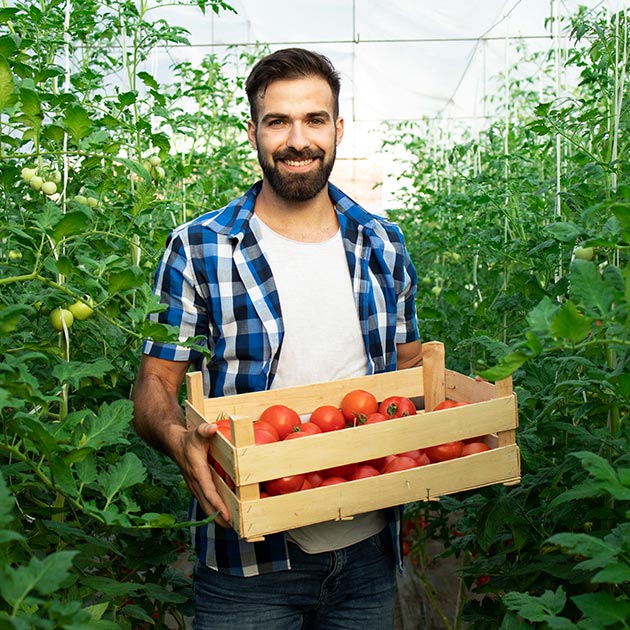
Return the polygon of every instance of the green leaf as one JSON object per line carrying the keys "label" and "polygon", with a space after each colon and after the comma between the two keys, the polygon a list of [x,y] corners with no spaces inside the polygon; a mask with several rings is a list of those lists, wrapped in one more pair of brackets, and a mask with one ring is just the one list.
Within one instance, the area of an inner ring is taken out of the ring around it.
{"label": "green leaf", "polygon": [[30,306],[22,304],[9,304],[7,305],[0,303],[0,333],[7,334],[13,332],[18,328],[20,322],[20,318],[27,313],[35,313],[34,309]]}
{"label": "green leaf", "polygon": [[88,576],[81,579],[83,585],[87,586],[96,592],[106,593],[108,598],[131,594],[136,592],[142,590],[143,586],[137,583],[124,582],[101,576]]}
{"label": "green leaf", "polygon": [[83,209],[66,213],[55,225],[52,231],[52,236],[57,243],[63,238],[74,235],[82,234],[85,233],[90,223],[90,217]]}
{"label": "green leaf", "polygon": [[545,230],[551,234],[556,240],[563,242],[574,242],[582,233],[581,229],[574,223],[570,221],[560,222],[551,223],[545,226]]}
{"label": "green leaf", "polygon": [[108,445],[127,443],[123,436],[128,431],[133,415],[133,403],[129,400],[117,400],[110,404],[106,403],[101,406],[96,416],[86,419],[81,427],[85,435],[80,447],[96,450]]}
{"label": "green leaf", "polygon": [[44,596],[50,595],[60,588],[63,582],[67,579],[73,559],[78,552],[67,550],[53,553],[41,560],[35,556],[31,558],[29,564],[5,569],[5,579],[0,580],[0,594],[12,605],[21,600],[34,591]]}
{"label": "green leaf", "polygon": [[15,503],[15,499],[10,492],[1,472],[0,473],[0,527],[4,527],[10,524],[13,520],[13,508]]}
{"label": "green leaf", "polygon": [[602,626],[608,626],[614,623],[630,619],[630,602],[622,599],[613,597],[610,593],[598,592],[600,593],[590,593],[573,596],[571,599],[583,613],[587,617],[597,621]]}
{"label": "green leaf", "polygon": [[614,280],[603,277],[596,264],[591,261],[581,260],[573,260],[570,271],[570,296],[599,318],[608,314],[614,299],[615,287]]}
{"label": "green leaf", "polygon": [[16,102],[17,98],[14,92],[14,82],[10,67],[6,59],[2,56],[0,56],[0,108],[4,108],[12,105]]}
{"label": "green leaf", "polygon": [[115,495],[123,490],[143,481],[146,477],[146,470],[140,459],[133,452],[127,452],[118,462],[109,468],[109,470],[101,474],[99,481],[99,485],[102,489],[104,495],[107,499],[108,503],[112,501]]}
{"label": "green leaf", "polygon": [[91,362],[82,362],[72,361],[64,362],[55,366],[51,374],[62,384],[66,383],[70,384],[73,388],[78,389],[81,379],[92,377],[95,378],[102,378],[109,372],[115,368],[111,362],[105,359],[98,359]]}
{"label": "green leaf", "polygon": [[144,84],[153,89],[159,90],[160,84],[155,80],[153,76],[146,72],[140,71],[137,75],[143,82]]}
{"label": "green leaf", "polygon": [[512,592],[506,593],[503,597],[504,604],[510,609],[515,611],[529,621],[536,622],[542,622],[547,620],[550,615],[555,615],[561,612],[566,603],[566,595],[561,585],[555,592],[547,590],[540,597],[535,597],[524,593]]}
{"label": "green leaf", "polygon": [[152,180],[151,176],[148,170],[141,164],[127,158],[117,157],[116,160],[124,165],[136,175],[147,183],[150,184]]}
{"label": "green leaf", "polygon": [[521,352],[512,352],[500,359],[498,364],[481,372],[480,375],[483,378],[491,381],[495,381],[503,379],[511,375],[527,361],[531,356]]}
{"label": "green leaf", "polygon": [[546,295],[527,315],[527,321],[531,329],[534,333],[543,337],[549,336],[552,322],[554,316],[560,307],[559,303],[555,303]]}
{"label": "green leaf", "polygon": [[79,104],[73,104],[66,109],[63,121],[66,128],[77,142],[88,135],[90,132],[92,125],[88,112]]}
{"label": "green leaf", "polygon": [[574,303],[569,301],[563,304],[554,315],[550,329],[551,334],[556,338],[569,340],[574,343],[581,341],[587,337],[591,331],[591,320],[585,317],[578,310]]}
{"label": "green leaf", "polygon": [[132,266],[121,271],[112,272],[109,276],[109,280],[108,293],[113,294],[130,289],[138,288],[144,284],[144,275],[141,269],[136,266]]}

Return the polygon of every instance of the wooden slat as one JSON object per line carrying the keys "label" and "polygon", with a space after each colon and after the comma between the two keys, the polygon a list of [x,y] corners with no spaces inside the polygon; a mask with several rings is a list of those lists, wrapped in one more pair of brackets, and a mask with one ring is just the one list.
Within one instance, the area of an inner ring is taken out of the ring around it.
{"label": "wooden slat", "polygon": [[235,457],[238,461],[237,483],[251,483],[375,458],[464,438],[475,437],[513,428],[516,422],[513,397],[506,397],[469,406],[463,406],[431,413],[423,413],[416,415],[329,433],[308,436],[300,439],[239,449],[235,449]]}
{"label": "wooden slat", "polygon": [[445,364],[445,356],[444,345],[439,342],[427,342],[422,345],[424,373],[423,371],[425,406],[426,411],[432,411],[436,405],[445,400],[445,380],[444,376]]}
{"label": "wooden slat", "polygon": [[415,397],[424,395],[422,367],[404,370],[335,381],[325,383],[243,394],[218,398],[208,398],[204,400],[203,413],[208,420],[215,420],[224,415],[252,416],[256,420],[265,408],[273,404],[283,404],[290,407],[300,414],[310,413],[319,405],[340,405],[344,394],[354,389],[365,389],[375,395],[378,401],[392,395]]}
{"label": "wooden slat", "polygon": [[512,445],[459,459],[376,477],[274,497],[270,497],[242,504],[243,529],[241,533],[245,537],[258,537],[312,523],[338,519],[385,507],[404,504],[416,500],[430,499],[491,484],[517,482],[520,476],[518,447]]}
{"label": "wooden slat", "polygon": [[[492,399],[499,397],[497,393],[495,385],[486,381],[479,381],[457,372],[446,369],[445,376],[446,398],[460,402],[467,402],[474,403]],[[511,390],[510,392],[503,395],[511,395]]]}

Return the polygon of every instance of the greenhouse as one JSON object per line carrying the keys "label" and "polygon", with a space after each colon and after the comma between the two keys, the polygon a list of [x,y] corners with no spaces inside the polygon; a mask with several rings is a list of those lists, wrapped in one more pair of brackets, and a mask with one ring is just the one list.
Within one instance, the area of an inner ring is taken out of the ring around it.
{"label": "greenhouse", "polygon": [[[393,601],[377,609],[382,630],[630,629],[630,105],[627,3],[621,0],[490,0],[482,3],[397,0],[325,0],[314,6],[298,0],[121,0],[5,2],[0,10],[0,315],[0,629],[204,629],[192,579],[197,555],[220,575],[233,571],[246,584],[270,577],[282,599],[298,570],[296,547],[314,558],[350,550],[390,530]],[[340,78],[337,115],[333,83],[319,71],[271,78],[252,88],[253,72],[289,49],[308,51],[307,59],[329,60]],[[337,602],[331,616],[308,628],[372,628],[357,617],[348,625]],[[350,276],[340,275],[335,255],[345,250]],[[344,543],[327,548],[323,535]],[[292,148],[298,140],[317,147]]]}

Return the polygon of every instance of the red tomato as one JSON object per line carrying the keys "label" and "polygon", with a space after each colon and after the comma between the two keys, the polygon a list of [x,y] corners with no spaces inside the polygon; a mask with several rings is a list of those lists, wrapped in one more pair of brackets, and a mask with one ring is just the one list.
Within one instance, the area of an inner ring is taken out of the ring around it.
{"label": "red tomato", "polygon": [[276,479],[265,482],[265,489],[271,496],[290,493],[300,490],[306,476],[302,474],[297,474]]}
{"label": "red tomato", "polygon": [[354,480],[367,478],[377,476],[381,474],[379,470],[372,466],[366,464],[362,464],[357,466],[356,470],[347,478],[350,480]]}
{"label": "red tomato", "polygon": [[369,460],[360,463],[360,465],[367,465],[377,469],[381,472],[383,467],[386,462],[387,457],[382,457]]}
{"label": "red tomato", "polygon": [[300,416],[295,411],[284,405],[278,404],[271,406],[264,410],[258,421],[264,421],[270,423],[277,431],[280,440],[293,431],[293,429],[301,424]]}
{"label": "red tomato", "polygon": [[324,478],[319,471],[315,471],[306,474],[306,478],[313,487],[318,487],[324,480]]}
{"label": "red tomato", "polygon": [[324,478],[335,477],[343,477],[344,479],[348,479],[350,475],[354,473],[358,465],[357,463],[352,463],[344,465],[337,466],[327,469],[321,470],[320,472]]}
{"label": "red tomato", "polygon": [[225,438],[227,440],[230,442],[232,441],[230,422],[228,419],[221,419],[216,422],[217,426],[217,432],[222,434]]}
{"label": "red tomato", "polygon": [[359,414],[356,419],[357,425],[360,425],[376,423],[384,421],[388,419],[384,414],[377,412],[372,413],[367,415],[367,416],[363,414]]}
{"label": "red tomato", "polygon": [[310,422],[318,426],[322,432],[328,432],[345,428],[345,418],[340,409],[332,405],[323,405],[313,411],[310,417]]}
{"label": "red tomato", "polygon": [[272,434],[276,439],[277,442],[280,438],[278,432],[274,426],[270,422],[263,420],[259,420],[254,422],[254,431],[257,428],[261,428]]}
{"label": "red tomato", "polygon": [[422,451],[422,453],[416,458],[417,466],[422,466],[427,465],[431,463],[431,461],[426,453],[427,452]]}
{"label": "red tomato", "polygon": [[297,431],[305,434],[310,435],[322,433],[321,428],[317,425],[309,421],[301,423],[300,427],[297,427]]}
{"label": "red tomato", "polygon": [[402,456],[394,456],[385,466],[383,470],[383,474],[404,470],[411,469],[417,467],[417,463],[416,460],[410,457]]}
{"label": "red tomato", "polygon": [[345,478],[339,477],[330,477],[326,479],[320,484],[320,487],[328,486],[346,482],[347,480]]}
{"label": "red tomato", "polygon": [[417,460],[421,455],[424,451],[420,449],[414,449],[405,452],[399,453],[398,452],[397,456],[405,456],[410,457]]}
{"label": "red tomato", "polygon": [[349,392],[342,398],[341,409],[343,415],[347,421],[354,425],[357,418],[360,414],[367,416],[378,411],[378,402],[372,393],[361,389],[357,389]]}
{"label": "red tomato", "polygon": [[391,455],[384,457],[381,465],[378,469],[382,471],[380,472],[384,472],[385,467],[393,460],[398,456],[395,455]]}
{"label": "red tomato", "polygon": [[435,406],[434,411],[452,408],[461,406],[469,404],[468,402],[459,402],[447,399]]}
{"label": "red tomato", "polygon": [[462,449],[461,456],[464,456],[477,453],[484,452],[490,450],[490,447],[486,443],[482,442],[468,442],[470,443],[465,443]]}
{"label": "red tomato", "polygon": [[297,430],[290,433],[285,437],[283,441],[287,441],[298,438],[306,437],[310,434]]}
{"label": "red tomato", "polygon": [[459,440],[430,447],[424,450],[431,461],[432,462],[441,462],[457,458],[461,456],[463,447],[463,442]]}
{"label": "red tomato", "polygon": [[416,408],[414,403],[408,398],[400,396],[392,396],[383,400],[380,404],[378,410],[382,414],[389,418],[397,418],[416,414]]}
{"label": "red tomato", "polygon": [[264,444],[268,444],[273,443],[278,441],[277,432],[273,433],[261,426],[260,427],[254,426],[254,436],[255,444],[259,445]]}
{"label": "red tomato", "polygon": [[310,482],[308,478],[305,477],[305,478],[300,489],[301,491],[304,490],[311,489],[314,487],[312,483]]}

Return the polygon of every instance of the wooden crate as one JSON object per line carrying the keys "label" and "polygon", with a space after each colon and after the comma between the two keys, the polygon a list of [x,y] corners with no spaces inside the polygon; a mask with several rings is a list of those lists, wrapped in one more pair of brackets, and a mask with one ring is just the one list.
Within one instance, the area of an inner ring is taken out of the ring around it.
{"label": "wooden crate", "polygon": [[[189,427],[227,416],[231,418],[232,444],[218,433],[211,440],[210,453],[235,483],[234,490],[211,468],[218,491],[230,510],[230,524],[244,539],[255,540],[276,532],[323,521],[352,518],[356,514],[419,500],[432,500],[444,495],[500,483],[510,485],[520,482],[520,458],[514,432],[518,424],[517,403],[510,378],[491,384],[445,369],[444,345],[436,341],[423,344],[424,361],[422,367],[319,384],[215,398],[204,398],[201,372],[187,374],[186,416]],[[254,445],[253,423],[267,406],[279,403],[289,406],[300,414],[306,414],[323,404],[340,405],[345,393],[360,388],[372,392],[379,401],[389,396],[398,395],[424,401],[424,408],[415,415],[274,444]],[[277,496],[260,498],[260,484],[267,480],[372,459],[409,450],[482,435],[492,450],[452,460],[379,476]],[[446,398],[472,404],[433,412],[433,408]]]}

